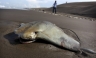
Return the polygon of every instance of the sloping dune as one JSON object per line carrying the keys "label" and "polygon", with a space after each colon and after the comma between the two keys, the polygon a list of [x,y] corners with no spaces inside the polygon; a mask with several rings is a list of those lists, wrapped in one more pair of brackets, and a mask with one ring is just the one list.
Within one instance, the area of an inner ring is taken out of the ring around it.
{"label": "sloping dune", "polygon": [[[96,2],[73,2],[75,3],[70,3],[62,4],[57,6],[57,12],[65,13],[76,14],[74,15],[79,15],[83,16],[96,18]],[[47,9],[47,10],[51,11],[53,9],[51,8]]]}

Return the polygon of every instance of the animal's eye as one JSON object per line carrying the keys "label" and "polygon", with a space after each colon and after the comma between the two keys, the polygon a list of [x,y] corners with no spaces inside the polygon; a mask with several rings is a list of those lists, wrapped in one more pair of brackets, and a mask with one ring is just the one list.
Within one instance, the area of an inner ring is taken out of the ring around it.
{"label": "animal's eye", "polygon": [[39,33],[37,32],[36,30],[35,34]]}

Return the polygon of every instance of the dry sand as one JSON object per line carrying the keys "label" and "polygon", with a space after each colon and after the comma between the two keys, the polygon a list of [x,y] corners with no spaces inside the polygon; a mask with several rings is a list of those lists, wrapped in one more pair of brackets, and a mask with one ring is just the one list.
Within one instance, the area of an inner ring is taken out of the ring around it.
{"label": "dry sand", "polygon": [[18,27],[18,26],[21,22],[25,23],[27,22],[31,22],[36,20],[39,21],[44,20],[49,21],[56,24],[58,26],[63,28],[67,28],[72,30],[75,31],[80,38],[81,42],[81,47],[93,49],[95,52],[96,50],[96,22],[94,21],[85,20],[81,19],[67,18],[69,17],[59,16],[57,14],[57,16],[49,14],[36,11],[32,10],[16,10],[0,9],[0,58],[96,58],[96,55],[88,54],[91,55],[87,57],[81,56],[83,57],[78,57],[74,52],[63,49],[60,48],[53,45],[49,43],[47,43],[43,41],[38,41],[34,43],[28,44],[20,44],[18,40],[15,39],[17,39],[17,35],[13,34],[15,33],[13,32],[16,27]]}
{"label": "dry sand", "polygon": [[[62,4],[57,6],[57,12],[66,13],[68,13],[76,15],[84,16],[89,17],[96,18],[96,2],[95,1],[93,2],[80,2],[66,3]],[[52,8],[48,8],[50,9],[46,9],[48,10],[52,10]]]}

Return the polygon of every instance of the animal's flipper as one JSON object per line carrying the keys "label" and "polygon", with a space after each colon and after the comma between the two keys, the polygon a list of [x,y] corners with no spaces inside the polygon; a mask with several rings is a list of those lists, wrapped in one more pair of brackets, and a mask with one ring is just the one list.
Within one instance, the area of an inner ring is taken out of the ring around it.
{"label": "animal's flipper", "polygon": [[[79,36],[76,34],[77,33],[72,30],[67,28],[62,28],[61,26],[61,29],[70,31],[77,37],[77,41],[81,42]],[[80,43],[80,45],[81,45],[81,44]]]}
{"label": "animal's flipper", "polygon": [[81,48],[82,52],[88,52],[86,53],[96,54],[96,52],[90,49],[88,49],[82,48],[82,50]]}

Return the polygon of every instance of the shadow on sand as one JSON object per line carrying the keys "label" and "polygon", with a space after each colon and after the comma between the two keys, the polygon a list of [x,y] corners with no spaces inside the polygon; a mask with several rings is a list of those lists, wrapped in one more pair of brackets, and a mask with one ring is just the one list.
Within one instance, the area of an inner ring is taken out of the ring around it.
{"label": "shadow on sand", "polygon": [[17,36],[14,32],[10,32],[12,33],[9,33],[3,36],[10,42],[10,44],[14,45],[19,44],[20,44],[18,37],[18,34]]}

